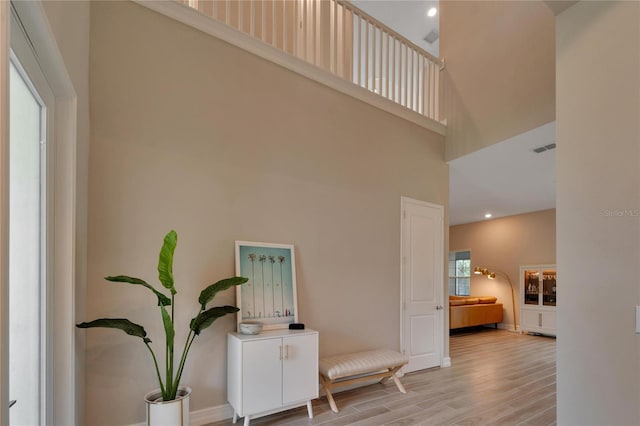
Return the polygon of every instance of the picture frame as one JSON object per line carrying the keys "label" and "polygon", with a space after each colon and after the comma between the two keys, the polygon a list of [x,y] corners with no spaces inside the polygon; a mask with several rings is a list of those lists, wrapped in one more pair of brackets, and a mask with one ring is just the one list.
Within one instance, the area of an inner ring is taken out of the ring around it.
{"label": "picture frame", "polygon": [[240,241],[235,241],[235,257],[236,275],[250,279],[246,284],[236,287],[236,302],[240,310],[237,315],[237,322],[250,321],[258,321],[264,324],[263,330],[288,328],[289,324],[298,322],[297,296],[294,246],[290,244],[282,244]]}

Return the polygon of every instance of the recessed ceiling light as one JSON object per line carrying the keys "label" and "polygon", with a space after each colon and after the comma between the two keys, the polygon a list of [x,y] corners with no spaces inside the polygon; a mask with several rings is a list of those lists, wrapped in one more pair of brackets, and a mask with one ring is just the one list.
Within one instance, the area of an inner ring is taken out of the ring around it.
{"label": "recessed ceiling light", "polygon": [[427,15],[430,17],[434,17],[437,13],[437,8],[433,7],[432,7],[428,10]]}
{"label": "recessed ceiling light", "polygon": [[491,213],[487,213],[483,216],[486,218],[491,218],[492,216],[492,214]]}

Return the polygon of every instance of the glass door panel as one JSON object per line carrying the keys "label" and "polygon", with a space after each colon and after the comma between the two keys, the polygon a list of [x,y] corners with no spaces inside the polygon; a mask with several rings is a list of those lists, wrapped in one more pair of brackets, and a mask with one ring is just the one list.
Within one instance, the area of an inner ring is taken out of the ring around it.
{"label": "glass door panel", "polygon": [[539,272],[535,270],[530,271],[525,269],[524,274],[524,303],[531,305],[539,305]]}
{"label": "glass door panel", "polygon": [[543,272],[543,305],[548,306],[556,306],[556,270],[547,270]]}

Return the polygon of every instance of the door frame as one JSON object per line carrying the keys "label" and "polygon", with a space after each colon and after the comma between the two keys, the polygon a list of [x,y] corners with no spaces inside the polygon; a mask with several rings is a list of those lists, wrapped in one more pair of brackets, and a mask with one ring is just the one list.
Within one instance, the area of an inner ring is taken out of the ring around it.
{"label": "door frame", "polygon": [[[445,249],[444,206],[439,204],[432,203],[410,198],[401,195],[400,236],[400,274],[401,278],[400,283],[400,350],[405,353],[406,346],[404,325],[405,319],[405,303],[404,299],[405,283],[405,266],[404,237],[406,210],[406,204],[410,203],[439,210],[440,214],[440,221],[442,228],[442,240],[438,243],[442,256],[442,262],[440,274],[441,282],[440,288],[441,288],[439,304],[444,307],[445,263]],[[440,367],[448,367],[451,365],[450,358],[445,356],[445,330],[446,322],[444,316],[444,312],[448,309],[442,309],[440,340],[441,349],[440,354]]]}
{"label": "door frame", "polygon": [[9,174],[9,117],[8,113],[9,105],[9,25],[10,17],[9,2],[0,1],[0,424],[9,424],[9,413],[8,402],[10,398],[9,393],[9,353],[8,288],[9,275],[8,266],[9,262],[8,253],[9,239],[8,235],[9,223],[9,184],[8,180]]}
{"label": "door frame", "polygon": [[10,62],[13,66],[41,107],[41,114],[40,181],[41,187],[39,212],[41,229],[40,240],[40,276],[39,280],[40,294],[40,351],[41,358],[40,397],[40,416],[42,424],[51,424],[53,420],[52,414],[53,410],[52,402],[53,392],[53,355],[52,351],[53,335],[53,306],[52,302],[53,288],[53,210],[52,206],[53,196],[53,160],[50,148],[54,147],[55,98],[42,71],[39,66],[25,36],[21,33],[15,17],[12,12],[10,25],[11,41]]}
{"label": "door frame", "polygon": [[51,406],[54,424],[82,424],[84,376],[81,369],[84,359],[83,340],[77,339],[74,325],[77,310],[84,305],[84,300],[77,298],[76,271],[83,266],[76,264],[76,224],[77,198],[76,194],[77,146],[77,96],[41,1],[25,2],[0,1],[0,103],[2,107],[0,115],[0,162],[2,207],[0,213],[0,334],[2,346],[0,354],[0,424],[8,424],[9,414],[4,403],[9,401],[8,338],[9,323],[8,288],[8,164],[9,135],[8,130],[8,84],[9,54],[11,42],[9,26],[11,9],[15,11],[35,50],[37,60],[54,95],[53,139],[49,145],[49,154],[54,161],[50,166],[51,193],[56,195],[49,201],[53,216],[48,230],[53,234],[49,248],[51,256],[55,253],[50,270],[53,279],[51,301],[53,330],[50,337],[52,358],[53,384]]}

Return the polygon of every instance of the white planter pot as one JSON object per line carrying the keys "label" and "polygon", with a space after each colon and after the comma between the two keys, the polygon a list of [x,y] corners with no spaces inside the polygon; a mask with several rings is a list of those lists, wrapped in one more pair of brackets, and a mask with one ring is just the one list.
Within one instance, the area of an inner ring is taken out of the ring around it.
{"label": "white planter pot", "polygon": [[147,417],[147,426],[189,426],[189,399],[191,392],[191,388],[184,386],[179,386],[176,400],[168,401],[163,401],[160,389],[157,389],[145,395],[145,401]]}

